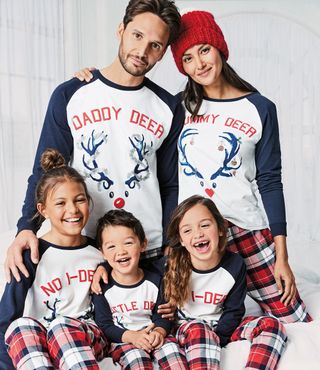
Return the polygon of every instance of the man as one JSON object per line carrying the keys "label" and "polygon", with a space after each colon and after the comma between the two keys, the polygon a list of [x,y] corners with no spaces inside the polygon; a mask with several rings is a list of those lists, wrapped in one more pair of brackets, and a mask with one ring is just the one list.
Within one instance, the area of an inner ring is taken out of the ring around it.
{"label": "man", "polygon": [[32,260],[37,264],[38,258],[38,243],[36,233],[40,226],[31,220],[35,212],[34,195],[37,182],[42,173],[40,166],[40,157],[47,147],[57,148],[63,155],[67,162],[85,176],[89,191],[93,199],[93,208],[87,230],[87,234],[94,237],[96,219],[111,208],[124,208],[134,214],[143,223],[149,242],[146,258],[156,258],[161,255],[161,248],[163,244],[163,234],[171,212],[177,203],[176,141],[181,127],[183,114],[178,100],[144,76],[163,56],[167,47],[179,33],[180,16],[173,0],[130,0],[122,22],[117,30],[120,43],[118,54],[111,65],[93,73],[94,78],[88,83],[73,79],[58,86],[50,100],[38,146],[32,174],[28,181],[28,187],[22,212],[22,216],[18,222],[18,234],[8,250],[5,264],[6,278],[10,282],[11,272],[19,282],[19,270],[27,277],[28,273],[22,261],[22,251],[27,248],[31,249]]}

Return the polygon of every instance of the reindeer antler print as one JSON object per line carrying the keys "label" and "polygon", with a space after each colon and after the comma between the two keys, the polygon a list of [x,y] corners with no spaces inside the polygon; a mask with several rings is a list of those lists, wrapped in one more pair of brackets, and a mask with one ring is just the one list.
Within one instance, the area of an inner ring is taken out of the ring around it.
{"label": "reindeer antler print", "polygon": [[189,136],[197,135],[199,134],[197,129],[190,128],[185,130],[180,137],[178,143],[178,147],[180,151],[182,156],[182,160],[179,160],[180,166],[185,167],[183,171],[183,173],[187,176],[193,176],[193,175],[201,179],[203,179],[203,177],[201,173],[189,162],[186,151],[187,143],[184,143],[184,140]]}
{"label": "reindeer antler print", "polygon": [[241,166],[242,162],[241,157],[238,162],[235,158],[239,151],[240,147],[240,143],[238,138],[233,134],[229,132],[223,132],[226,136],[222,135],[218,136],[224,139],[230,144],[230,148],[225,148],[224,150],[225,156],[223,161],[223,165],[216,171],[211,175],[210,180],[213,180],[220,176],[230,177],[234,174],[230,172],[237,170]]}
{"label": "reindeer antler print", "polygon": [[[86,151],[89,156],[93,156],[97,153],[96,152],[100,145],[101,145],[106,141],[107,137],[108,136],[103,134],[105,133],[103,131],[99,134],[96,137],[95,135],[95,131],[94,129],[91,133],[91,138],[89,138],[87,142],[87,146],[84,145],[83,141],[81,141],[81,147]],[[82,135],[82,139],[84,139],[84,135]],[[96,141],[100,139],[100,141]],[[101,140],[100,138],[101,136]]]}
{"label": "reindeer antler print", "polygon": [[[242,164],[242,160],[238,153],[240,149],[241,140],[233,134],[229,132],[224,132],[219,137],[225,141],[225,145],[220,145],[218,151],[224,150],[224,157],[221,166],[210,175],[203,176],[197,167],[198,162],[192,164],[188,155],[187,150],[189,146],[193,144],[193,136],[201,134],[206,135],[200,132],[195,128],[188,128],[182,132],[178,141],[179,155],[179,161],[180,165],[183,169],[183,174],[189,177],[193,176],[199,180],[200,185],[205,193],[210,197],[214,196],[217,184],[212,181],[220,177],[230,177],[235,176],[237,168],[238,170]],[[207,164],[207,166],[213,165],[216,163],[213,157],[211,162]],[[206,172],[210,170],[210,167],[206,167]],[[192,140],[187,140],[189,136]],[[201,146],[201,139],[199,144]]]}
{"label": "reindeer antler print", "polygon": [[90,136],[85,144],[84,142],[85,138],[82,134],[81,141],[81,145],[82,149],[87,153],[83,154],[82,161],[85,168],[89,171],[89,175],[92,180],[102,184],[103,188],[107,190],[115,183],[108,177],[107,172],[108,172],[106,168],[104,169],[100,169],[96,159],[99,153],[98,149],[102,144],[107,142],[108,135],[104,134],[103,130],[100,134],[95,135],[95,129],[91,133],[91,138]]}
{"label": "reindeer antler print", "polygon": [[124,183],[131,189],[135,188],[136,185],[140,187],[140,182],[147,179],[150,175],[149,163],[146,157],[150,156],[153,152],[153,142],[151,142],[149,146],[145,141],[144,135],[140,135],[136,134],[129,138],[129,140],[133,148],[130,152],[130,156],[136,164],[133,170],[129,175],[130,177]]}
{"label": "reindeer antler print", "polygon": [[53,307],[50,307],[50,302],[48,300],[43,302],[46,306],[51,312],[51,317],[45,317],[44,315],[43,319],[49,322],[53,321],[56,317],[57,307],[56,308],[57,304],[61,301],[57,298],[56,298],[53,304]]}

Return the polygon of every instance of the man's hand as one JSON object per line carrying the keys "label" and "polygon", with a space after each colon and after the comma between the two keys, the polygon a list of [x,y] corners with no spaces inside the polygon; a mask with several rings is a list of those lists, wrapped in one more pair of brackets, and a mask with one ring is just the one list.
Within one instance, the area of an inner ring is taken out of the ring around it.
{"label": "man's hand", "polygon": [[106,270],[103,266],[98,266],[93,276],[91,286],[91,291],[97,295],[102,294],[102,292],[100,284],[101,278],[107,285],[108,281],[108,274]]}
{"label": "man's hand", "polygon": [[33,263],[37,264],[39,259],[38,240],[36,236],[33,231],[29,230],[22,230],[16,237],[12,243],[7,250],[7,254],[4,266],[5,270],[6,281],[9,283],[11,282],[11,273],[18,282],[21,280],[20,275],[21,272],[25,277],[29,277],[29,273],[23,263],[23,259],[22,254],[25,249],[30,249],[31,253],[31,258]]}

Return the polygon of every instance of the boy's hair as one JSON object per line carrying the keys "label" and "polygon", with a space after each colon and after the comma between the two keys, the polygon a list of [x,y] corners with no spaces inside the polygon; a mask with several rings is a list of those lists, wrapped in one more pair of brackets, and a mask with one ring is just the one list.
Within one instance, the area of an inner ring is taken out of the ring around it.
{"label": "boy's hair", "polygon": [[146,239],[144,230],[140,221],[131,213],[122,209],[109,210],[103,217],[98,220],[97,225],[96,240],[98,248],[102,250],[102,234],[104,229],[109,226],[123,226],[131,229],[138,238],[142,244]]}
{"label": "boy's hair", "polygon": [[[91,202],[91,198],[88,191],[84,178],[73,168],[69,166],[65,165],[65,160],[63,156],[56,149],[48,148],[43,153],[41,157],[40,162],[42,168],[44,172],[37,184],[35,192],[35,206],[39,203],[45,205],[49,191],[55,188],[57,184],[60,184],[69,181],[79,183],[83,186],[85,194],[89,202]],[[37,211],[33,218],[38,220],[39,224],[43,222],[45,218]]]}
{"label": "boy's hair", "polygon": [[203,197],[199,195],[195,195],[188,198],[178,205],[173,212],[167,233],[170,250],[168,258],[166,272],[164,278],[164,292],[165,298],[180,307],[189,297],[190,291],[190,278],[192,270],[192,265],[190,255],[186,248],[181,245],[179,227],[182,219],[186,213],[188,211],[196,205],[199,204],[204,205],[209,210],[216,222],[218,227],[218,230],[221,235],[219,238],[219,251],[223,254],[226,244],[226,237],[227,229],[226,222],[211,199]]}
{"label": "boy's hair", "polygon": [[178,37],[180,26],[180,20],[181,16],[173,0],[130,0],[127,6],[125,14],[123,18],[123,22],[125,29],[128,23],[132,21],[134,17],[140,14],[149,12],[154,14],[160,17],[164,23],[168,24],[169,30],[169,36],[168,45]]}

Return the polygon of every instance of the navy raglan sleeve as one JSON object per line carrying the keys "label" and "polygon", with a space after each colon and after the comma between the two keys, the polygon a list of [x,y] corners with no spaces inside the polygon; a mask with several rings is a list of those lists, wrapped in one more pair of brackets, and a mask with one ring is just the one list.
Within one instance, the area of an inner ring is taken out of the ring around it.
{"label": "navy raglan sleeve", "polygon": [[176,96],[176,104],[171,128],[168,135],[157,152],[157,173],[160,189],[163,213],[162,217],[163,229],[163,239],[165,245],[166,243],[166,231],[172,212],[178,204],[178,156],[177,143],[180,132],[183,126],[184,118],[184,111],[182,105]]}
{"label": "navy raglan sleeve", "polygon": [[286,221],[285,204],[283,192],[283,186],[281,178],[281,172],[282,168],[281,161],[281,156],[278,121],[275,104],[265,98],[262,102],[255,103],[260,115],[263,127],[262,136],[256,146],[255,160],[256,162],[256,176],[257,184],[262,200],[268,219],[270,228],[273,236],[287,234],[286,227]]}
{"label": "navy raglan sleeve", "polygon": [[158,295],[157,300],[154,307],[152,311],[152,321],[155,325],[156,327],[160,327],[164,329],[168,333],[170,332],[172,325],[171,321],[167,319],[161,317],[161,314],[157,313],[159,305],[166,303],[166,302],[163,295],[163,283],[160,278],[160,281],[157,282],[157,286],[160,286]]}
{"label": "navy raglan sleeve", "polygon": [[113,321],[111,309],[109,304],[103,293],[100,295],[93,294],[93,299],[95,319],[96,324],[101,328],[107,338],[112,342],[117,343],[121,343],[123,333],[128,329],[123,329],[115,325]]}
{"label": "navy raglan sleeve", "polygon": [[65,159],[66,163],[69,163],[73,150],[73,140],[71,132],[67,122],[67,112],[66,110],[69,99],[73,92],[78,86],[80,82],[73,79],[58,86],[53,93],[50,99],[40,137],[37,150],[32,173],[28,180],[28,185],[22,211],[22,216],[19,220],[17,226],[19,232],[26,229],[36,232],[41,225],[38,225],[32,218],[36,212],[35,203],[35,191],[36,185],[43,172],[41,168],[40,161],[42,153],[48,148],[55,148],[62,154]]}
{"label": "navy raglan sleeve", "polygon": [[29,278],[27,278],[22,274],[20,283],[13,278],[10,283],[6,284],[4,292],[0,302],[0,313],[1,311],[0,320],[0,370],[9,370],[14,369],[12,362],[7,352],[4,337],[6,331],[10,324],[15,320],[22,317],[27,293],[34,280],[36,269],[36,265],[32,263],[29,250],[24,252],[24,263],[29,273]]}
{"label": "navy raglan sleeve", "polygon": [[240,261],[242,262],[239,272],[235,278],[235,283],[233,287],[227,296],[224,302],[223,307],[223,313],[221,316],[215,329],[216,334],[220,337],[220,343],[221,347],[225,346],[228,342],[233,332],[237,328],[241,321],[245,313],[245,307],[244,302],[246,294],[246,267],[244,261]]}

